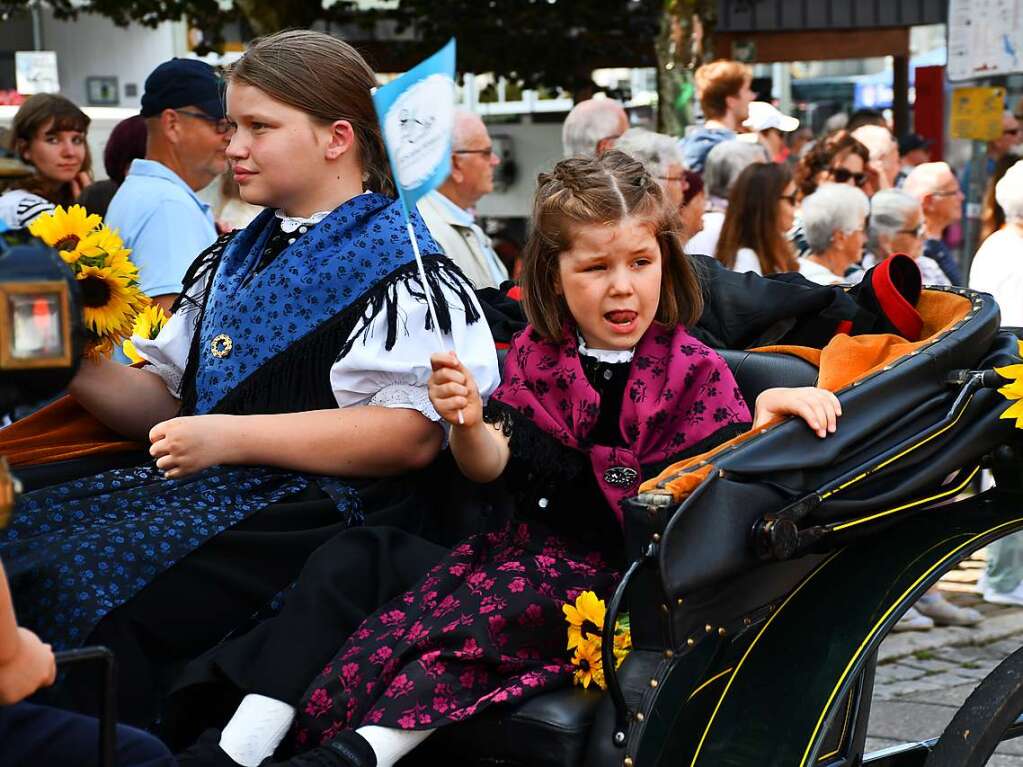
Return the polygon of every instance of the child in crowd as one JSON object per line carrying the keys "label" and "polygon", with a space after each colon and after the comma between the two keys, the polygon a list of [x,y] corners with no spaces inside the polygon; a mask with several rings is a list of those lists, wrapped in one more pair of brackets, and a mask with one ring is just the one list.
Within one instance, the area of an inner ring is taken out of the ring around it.
{"label": "child in crowd", "polygon": [[[485,386],[453,353],[434,354],[430,401],[450,425],[450,448],[463,474],[480,483],[503,476],[516,503],[513,517],[492,516],[482,531],[459,544],[415,587],[368,618],[315,680],[296,709],[280,703],[276,714],[251,723],[255,737],[272,730],[281,739],[294,720],[293,765],[392,765],[439,727],[472,717],[494,704],[517,702],[566,683],[573,668],[566,653],[562,606],[588,589],[606,598],[617,584],[624,551],[620,502],[662,467],[783,414],[799,415],[821,437],[834,431],[841,407],[832,393],[816,388],[766,390],[758,399],[753,419],[725,362],[685,330],[701,312],[701,290],[693,268],[682,253],[677,212],[642,165],[616,150],[600,157],[564,160],[541,178],[534,211],[534,229],[524,255],[523,295],[530,326],[513,340],[501,384],[487,403]],[[262,737],[263,751],[242,756],[199,746],[181,757],[181,765],[260,765],[278,746]]]}
{"label": "child in crowd", "polygon": [[[227,110],[236,127],[227,152],[244,200],[267,208],[247,228],[221,238],[193,264],[173,316],[156,340],[132,339],[148,366],[138,369],[108,361],[84,361],[69,390],[97,418],[123,435],[145,442],[154,461],[28,492],[0,542],[23,621],[60,648],[98,642],[114,648],[122,665],[121,710],[143,724],[180,664],[197,656],[264,609],[293,582],[310,553],[352,523],[380,521],[416,529],[424,513],[415,473],[438,454],[445,435],[428,395],[429,352],[437,347],[400,205],[396,203],[371,95],[376,76],[352,47],[325,34],[295,30],[256,41],[230,71]],[[460,350],[485,393],[497,383],[498,371],[493,342],[469,283],[443,256],[416,212],[412,215],[445,342]],[[370,574],[361,571],[350,578],[351,591],[374,588]]]}

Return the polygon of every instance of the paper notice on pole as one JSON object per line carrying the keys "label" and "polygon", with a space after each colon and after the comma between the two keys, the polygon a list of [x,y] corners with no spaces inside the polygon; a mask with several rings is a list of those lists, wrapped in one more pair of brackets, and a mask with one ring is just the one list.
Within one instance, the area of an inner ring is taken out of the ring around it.
{"label": "paper notice on pole", "polygon": [[1023,72],[1023,0],[950,0],[948,24],[948,76],[951,81],[974,79],[1019,72]]}
{"label": "paper notice on pole", "polygon": [[57,64],[57,54],[53,51],[15,51],[16,85],[17,92],[24,95],[31,95],[41,93],[58,93],[60,89]]}
{"label": "paper notice on pole", "polygon": [[1004,88],[988,87],[956,87],[952,91],[950,122],[950,133],[953,138],[969,139],[980,141],[990,141],[1001,137],[1003,130],[1002,118],[1005,101],[1005,92]]}

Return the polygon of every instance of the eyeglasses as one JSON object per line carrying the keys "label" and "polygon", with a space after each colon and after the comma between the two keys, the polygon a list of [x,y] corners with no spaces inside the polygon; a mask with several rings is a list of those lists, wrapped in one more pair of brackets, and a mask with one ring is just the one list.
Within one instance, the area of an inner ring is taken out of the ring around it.
{"label": "eyeglasses", "polygon": [[176,109],[174,111],[181,114],[210,123],[218,134],[225,134],[234,130],[236,124],[225,118],[217,118],[203,113],[186,110]]}
{"label": "eyeglasses", "polygon": [[479,149],[457,149],[452,151],[453,154],[459,154],[468,155],[477,154],[485,156],[489,156],[494,154],[493,145]]}
{"label": "eyeglasses", "polygon": [[923,223],[919,223],[915,228],[911,229],[905,229],[897,230],[896,234],[903,234],[912,235],[914,238],[919,239],[923,236],[925,228]]}
{"label": "eyeglasses", "polygon": [[942,190],[931,192],[930,195],[936,197],[953,196],[957,196],[961,194],[961,190],[957,188],[953,190]]}
{"label": "eyeglasses", "polygon": [[854,173],[843,167],[839,167],[829,169],[829,173],[836,183],[846,183],[852,179],[858,188],[865,183],[867,177],[865,173]]}
{"label": "eyeglasses", "polygon": [[797,202],[797,197],[796,193],[788,195],[780,195],[779,200],[788,202],[790,205],[795,206]]}

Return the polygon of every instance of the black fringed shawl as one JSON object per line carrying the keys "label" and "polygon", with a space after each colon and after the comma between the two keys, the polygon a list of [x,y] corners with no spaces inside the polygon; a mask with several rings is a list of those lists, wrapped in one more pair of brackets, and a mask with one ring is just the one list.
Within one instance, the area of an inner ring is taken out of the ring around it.
{"label": "black fringed shawl", "polygon": [[[394,348],[399,332],[418,333],[419,328],[406,328],[398,306],[398,290],[404,288],[415,298],[426,301],[415,261],[403,264],[379,280],[345,307],[304,335],[294,340],[282,351],[270,357],[232,388],[209,412],[241,415],[293,412],[332,408],[338,406],[329,382],[330,369],[335,362],[347,355],[355,343],[366,336],[373,320],[382,312],[386,312],[387,330],[385,350]],[[195,414],[197,399],[196,381],[200,355],[205,352],[201,338],[213,278],[233,237],[233,233],[222,237],[195,261],[186,274],[183,291],[174,308],[175,312],[186,303],[195,305],[197,319],[181,387],[181,414]],[[470,283],[450,259],[440,254],[432,239],[420,237],[428,285],[442,333],[451,333],[452,317],[445,288],[458,297],[468,325],[479,321],[480,315],[472,298]],[[432,331],[432,321],[427,313],[423,331]],[[350,256],[339,249],[338,258]]]}

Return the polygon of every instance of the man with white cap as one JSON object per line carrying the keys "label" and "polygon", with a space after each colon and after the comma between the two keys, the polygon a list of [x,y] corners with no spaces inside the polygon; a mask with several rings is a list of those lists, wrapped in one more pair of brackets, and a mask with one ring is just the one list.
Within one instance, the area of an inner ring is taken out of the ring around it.
{"label": "man with white cap", "polygon": [[788,150],[784,134],[797,130],[800,124],[798,119],[784,114],[770,103],[761,101],[754,101],[749,104],[748,111],[748,116],[741,124],[752,132],[740,135],[740,140],[759,140],[767,149],[774,162],[784,162],[788,154]]}

